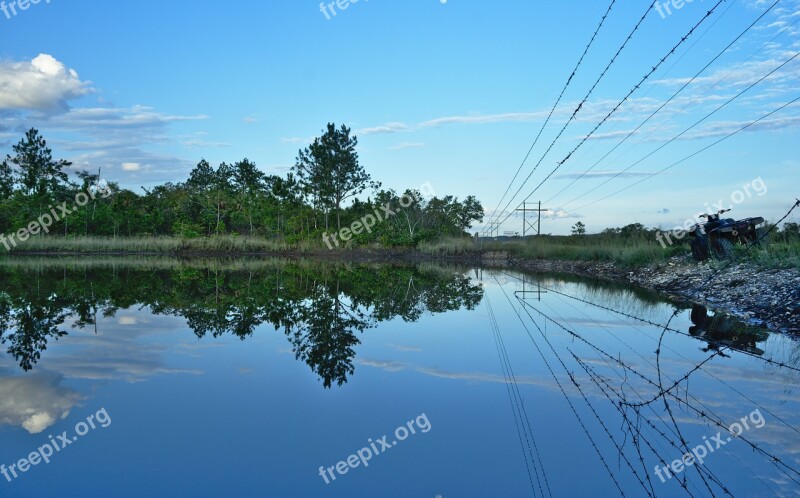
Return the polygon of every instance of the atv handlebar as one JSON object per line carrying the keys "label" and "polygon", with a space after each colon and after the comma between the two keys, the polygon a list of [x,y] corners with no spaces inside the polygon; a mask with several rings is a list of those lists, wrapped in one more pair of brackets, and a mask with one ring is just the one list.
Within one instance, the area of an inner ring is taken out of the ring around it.
{"label": "atv handlebar", "polygon": [[701,214],[697,217],[701,218],[704,218],[709,219],[714,216],[718,216],[725,213],[730,211],[732,209],[724,209],[719,211],[714,215],[705,214]]}

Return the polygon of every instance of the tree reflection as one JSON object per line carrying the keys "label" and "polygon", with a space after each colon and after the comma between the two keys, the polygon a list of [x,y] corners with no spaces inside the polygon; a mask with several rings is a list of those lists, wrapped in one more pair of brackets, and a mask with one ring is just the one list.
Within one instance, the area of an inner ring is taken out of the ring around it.
{"label": "tree reflection", "polygon": [[51,340],[68,334],[65,322],[76,328],[95,327],[98,314],[111,318],[121,309],[146,306],[152,313],[182,317],[198,338],[215,337],[232,334],[244,340],[252,336],[260,325],[269,324],[286,335],[298,360],[304,361],[328,389],[334,384],[343,385],[354,372],[355,347],[360,343],[358,335],[384,321],[398,317],[406,321],[416,321],[425,313],[439,313],[462,308],[472,309],[482,301],[483,289],[462,273],[431,266],[424,267],[357,264],[279,263],[273,261],[233,266],[207,265],[175,262],[172,268],[154,270],[136,266],[110,269],[102,266],[78,268],[52,266],[46,269],[29,267],[0,268],[0,281],[7,290],[0,294],[0,340],[25,371],[32,369]]}
{"label": "tree reflection", "polygon": [[297,322],[294,327],[287,327],[286,333],[294,347],[296,358],[305,361],[322,380],[325,387],[331,387],[331,383],[335,381],[340,386],[347,381],[347,376],[354,373],[353,359],[355,355],[353,347],[360,342],[354,331],[362,332],[373,325],[371,317],[359,310],[342,302],[338,293],[332,295],[327,288],[319,286],[297,310]]}
{"label": "tree reflection", "polygon": [[21,368],[25,371],[30,371],[40,358],[42,351],[46,350],[49,340],[64,336],[68,333],[60,329],[69,313],[51,297],[41,297],[38,293],[28,298],[22,297],[13,298],[5,291],[0,297],[0,343],[9,344],[8,351],[19,363]]}

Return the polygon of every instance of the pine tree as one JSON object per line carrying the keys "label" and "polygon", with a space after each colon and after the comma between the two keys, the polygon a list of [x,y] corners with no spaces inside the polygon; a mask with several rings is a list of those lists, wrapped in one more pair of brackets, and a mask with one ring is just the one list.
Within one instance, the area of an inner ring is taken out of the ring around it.
{"label": "pine tree", "polygon": [[73,164],[65,160],[53,161],[52,152],[44,139],[35,128],[31,128],[20,142],[12,147],[15,157],[8,155],[6,161],[16,166],[19,170],[21,184],[28,194],[39,196],[60,191],[66,186],[68,175],[63,170]]}

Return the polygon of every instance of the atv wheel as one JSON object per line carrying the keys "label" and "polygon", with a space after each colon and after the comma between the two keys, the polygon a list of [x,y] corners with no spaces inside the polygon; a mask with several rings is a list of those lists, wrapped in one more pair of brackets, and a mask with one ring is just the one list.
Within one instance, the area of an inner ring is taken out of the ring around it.
{"label": "atv wheel", "polygon": [[690,317],[692,323],[697,326],[701,326],[704,325],[708,318],[708,310],[705,306],[699,305],[694,305],[691,312]]}
{"label": "atv wheel", "polygon": [[695,260],[699,262],[706,261],[709,257],[709,250],[706,238],[697,237],[691,241],[691,248],[692,254]]}
{"label": "atv wheel", "polygon": [[734,251],[734,246],[733,242],[724,238],[720,238],[714,241],[715,251],[715,256],[719,259],[728,259],[732,258]]}

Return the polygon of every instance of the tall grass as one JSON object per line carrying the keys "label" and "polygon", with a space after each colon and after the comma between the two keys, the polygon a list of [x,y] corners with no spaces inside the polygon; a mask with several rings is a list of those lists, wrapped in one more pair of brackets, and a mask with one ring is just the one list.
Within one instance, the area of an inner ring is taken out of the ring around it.
{"label": "tall grass", "polygon": [[506,251],[513,257],[525,259],[534,259],[576,261],[612,261],[628,266],[641,266],[667,259],[677,254],[685,253],[689,249],[685,244],[664,248],[653,239],[642,237],[625,238],[620,236],[589,235],[579,237],[557,236],[546,236],[529,238],[524,240],[498,241],[483,242],[480,247],[476,247],[473,239],[463,238],[444,239],[434,242],[421,242],[417,248],[421,252],[438,256],[452,256],[491,251]]}
{"label": "tall grass", "polygon": [[663,261],[675,255],[685,253],[688,249],[686,245],[678,245],[663,247],[653,239],[646,239],[642,237],[625,238],[620,236],[611,236],[591,235],[570,237],[546,236],[527,239],[529,240],[497,244],[488,244],[490,248],[507,250],[514,256],[526,259],[546,259],[572,261],[605,261],[614,262],[627,266],[636,267]]}
{"label": "tall grass", "polygon": [[[474,256],[489,251],[507,251],[512,258],[575,261],[614,262],[627,267],[639,267],[662,262],[678,254],[691,258],[688,243],[676,244],[665,248],[647,236],[624,237],[617,235],[588,235],[584,236],[546,236],[506,241],[485,241],[477,248],[472,238],[446,238],[435,241],[419,242],[417,249],[420,253],[440,258]],[[228,236],[186,239],[178,237],[133,237],[119,238],[85,237],[50,237],[34,237],[12,249],[13,254],[137,254],[141,255],[206,254],[279,254],[288,252],[311,254],[318,252],[328,253],[328,249],[320,242],[305,240],[294,245],[278,240],[238,236]],[[762,268],[800,268],[800,240],[790,240],[780,237],[767,244],[746,250],[743,246],[737,246],[734,258],[751,262]],[[0,256],[4,248],[0,245]]]}
{"label": "tall grass", "polygon": [[[691,261],[690,247],[686,242],[664,247],[655,241],[645,237],[628,237],[593,235],[580,237],[569,237],[547,236],[520,241],[484,243],[484,250],[506,250],[513,256],[525,259],[536,259],[574,261],[609,261],[628,267],[641,267],[659,263],[676,256],[684,256]],[[744,246],[737,246],[733,257],[735,261],[749,262],[766,269],[789,268],[800,268],[800,240],[788,241],[782,239],[748,249]]]}
{"label": "tall grass", "polygon": [[248,253],[281,252],[293,250],[304,252],[314,248],[308,243],[292,247],[281,241],[248,237],[219,237],[186,239],[177,237],[127,237],[123,238],[89,237],[49,237],[35,237],[17,245],[11,252],[16,253],[126,253],[153,254],[200,253]]}
{"label": "tall grass", "polygon": [[800,241],[780,241],[770,243],[752,248],[748,250],[742,247],[737,248],[735,256],[742,259],[752,261],[760,267],[768,269],[791,268],[800,269]]}
{"label": "tall grass", "polygon": [[461,256],[473,254],[477,254],[481,251],[475,244],[472,238],[447,238],[434,241],[423,241],[418,244],[417,249],[421,253],[439,257],[454,256]]}

